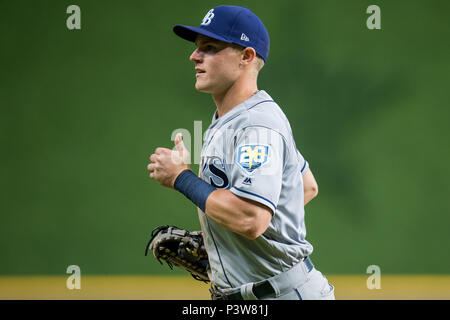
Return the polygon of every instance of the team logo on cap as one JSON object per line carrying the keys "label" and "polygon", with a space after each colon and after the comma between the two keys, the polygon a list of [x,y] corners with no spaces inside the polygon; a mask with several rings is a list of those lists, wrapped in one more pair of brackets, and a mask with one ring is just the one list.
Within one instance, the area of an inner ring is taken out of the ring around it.
{"label": "team logo on cap", "polygon": [[261,166],[268,161],[269,151],[269,146],[263,145],[244,145],[238,147],[237,157],[236,161],[241,167],[250,173]]}
{"label": "team logo on cap", "polygon": [[202,26],[206,26],[210,24],[212,19],[214,18],[214,12],[213,14],[214,9],[212,9],[209,11],[208,12],[203,19],[201,24]]}

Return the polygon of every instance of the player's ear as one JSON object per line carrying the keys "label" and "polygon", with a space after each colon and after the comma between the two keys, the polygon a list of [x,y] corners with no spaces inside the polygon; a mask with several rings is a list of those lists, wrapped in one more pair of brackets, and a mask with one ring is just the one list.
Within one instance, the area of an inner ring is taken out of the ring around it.
{"label": "player's ear", "polygon": [[253,47],[248,47],[242,50],[241,63],[243,65],[247,65],[251,64],[256,57],[256,53]]}

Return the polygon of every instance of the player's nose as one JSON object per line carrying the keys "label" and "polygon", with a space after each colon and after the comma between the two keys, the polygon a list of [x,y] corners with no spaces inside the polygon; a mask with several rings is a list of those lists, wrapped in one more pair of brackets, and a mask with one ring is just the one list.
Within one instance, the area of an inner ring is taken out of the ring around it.
{"label": "player's nose", "polygon": [[194,50],[189,59],[190,61],[197,62],[201,62],[202,56],[201,52],[200,52],[197,47],[197,49]]}

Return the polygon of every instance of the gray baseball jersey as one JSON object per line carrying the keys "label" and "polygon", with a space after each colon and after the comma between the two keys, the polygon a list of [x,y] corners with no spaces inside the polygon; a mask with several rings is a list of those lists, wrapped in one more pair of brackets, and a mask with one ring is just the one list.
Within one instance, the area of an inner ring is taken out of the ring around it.
{"label": "gray baseball jersey", "polygon": [[237,287],[247,283],[265,279],[285,271],[313,252],[312,245],[305,240],[306,232],[304,220],[304,197],[302,175],[308,170],[308,163],[297,149],[288,119],[280,108],[266,92],[261,90],[245,101],[218,119],[215,113],[211,124],[205,133],[200,170],[200,178],[218,188],[228,189],[237,196],[259,202],[272,210],[273,216],[269,226],[263,235],[252,241],[229,230],[215,222],[199,209],[200,223],[205,236],[205,241],[210,263],[212,282],[219,288]]}

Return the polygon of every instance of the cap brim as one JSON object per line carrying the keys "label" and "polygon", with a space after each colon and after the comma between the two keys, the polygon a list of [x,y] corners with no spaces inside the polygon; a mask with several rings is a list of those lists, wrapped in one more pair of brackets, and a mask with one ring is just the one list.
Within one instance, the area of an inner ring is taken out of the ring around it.
{"label": "cap brim", "polygon": [[173,28],[174,33],[180,37],[186,40],[193,42],[195,42],[197,35],[199,34],[218,40],[229,43],[231,43],[232,42],[218,35],[206,30],[202,28],[183,25],[175,25]]}

